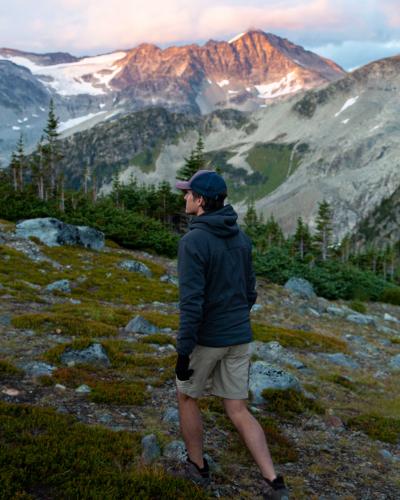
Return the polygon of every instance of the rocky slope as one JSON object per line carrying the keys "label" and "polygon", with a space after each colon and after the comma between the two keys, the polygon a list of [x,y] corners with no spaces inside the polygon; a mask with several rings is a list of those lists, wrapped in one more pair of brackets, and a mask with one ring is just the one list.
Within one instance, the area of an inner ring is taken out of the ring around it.
{"label": "rocky slope", "polygon": [[[176,287],[160,279],[163,274],[175,274],[175,262],[152,255],[115,248],[109,243],[103,251],[96,252],[77,247],[48,247],[38,242],[15,237],[13,225],[2,221],[0,263],[0,401],[19,406],[22,402],[40,408],[53,408],[59,416],[67,414],[100,433],[101,428],[130,434],[132,444],[145,435],[153,437],[144,441],[142,460],[151,461],[171,472],[178,470],[184,453],[178,426],[173,378],[174,344],[178,316]],[[259,303],[252,314],[253,330],[257,341],[253,366],[263,364],[298,381],[302,397],[283,399],[280,404],[250,402],[251,410],[264,426],[277,468],[285,475],[293,498],[339,498],[393,500],[400,496],[400,433],[398,388],[400,369],[398,350],[400,335],[400,307],[371,303],[365,304],[367,314],[356,313],[349,304],[339,301],[334,303],[311,295],[299,296],[287,289],[258,280]],[[205,450],[212,459],[213,482],[209,492],[215,498],[261,498],[260,476],[218,402],[210,397],[201,402],[205,422],[206,436]],[[31,432],[38,438],[37,426],[24,428],[23,413],[15,413],[13,421],[20,426],[14,437],[14,453],[28,453]],[[151,276],[131,271],[120,263],[134,259],[150,267]],[[30,467],[45,469],[49,450],[43,449],[37,465],[38,454],[30,456]],[[58,436],[56,445],[61,449],[71,427],[70,422]],[[69,289],[47,286],[60,279],[69,280]],[[52,479],[69,478],[70,463]],[[44,485],[36,484],[35,492],[49,492]],[[73,468],[75,485],[80,471]],[[141,320],[129,321],[139,315],[153,325]],[[4,473],[8,474],[14,462],[10,462]],[[8,487],[21,478],[18,473]],[[72,463],[85,451],[80,449]],[[140,454],[133,466],[140,466]],[[126,466],[126,451],[121,466]],[[0,406],[2,416],[6,407]]]}
{"label": "rocky slope", "polygon": [[[258,109],[267,102],[338,79],[345,74],[343,70],[333,62],[320,57],[282,38],[259,31],[250,31],[230,42],[209,41],[204,46],[192,45],[162,49],[152,44],[143,44],[133,49],[92,57],[77,58],[65,53],[35,54],[7,49],[0,49],[0,59],[10,64],[0,66],[0,82],[6,93],[10,94],[6,107],[0,100],[0,112],[3,117],[3,107],[7,113],[0,127],[1,151],[5,159],[15,145],[19,133],[23,132],[30,147],[40,136],[45,117],[42,108],[47,110],[49,99],[53,97],[64,130],[74,131],[74,127],[87,128],[116,114],[122,114],[149,106],[161,106],[173,111],[182,111],[192,113],[206,113],[219,108],[235,108],[245,110]],[[24,87],[17,77],[23,67],[29,77],[44,93],[39,102],[25,107],[22,93],[30,94],[31,90]]]}

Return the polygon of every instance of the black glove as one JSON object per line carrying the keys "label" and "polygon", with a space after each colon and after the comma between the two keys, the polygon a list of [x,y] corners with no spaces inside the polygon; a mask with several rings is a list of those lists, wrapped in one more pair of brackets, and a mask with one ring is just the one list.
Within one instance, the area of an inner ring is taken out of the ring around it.
{"label": "black glove", "polygon": [[186,355],[178,354],[175,371],[178,380],[182,381],[186,381],[190,379],[194,372],[194,370],[189,368],[190,359],[188,355]]}

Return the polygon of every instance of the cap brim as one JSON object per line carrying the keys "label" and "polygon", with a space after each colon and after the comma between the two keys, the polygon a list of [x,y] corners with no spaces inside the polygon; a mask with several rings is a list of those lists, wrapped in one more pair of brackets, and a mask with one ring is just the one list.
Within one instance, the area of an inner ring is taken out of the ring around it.
{"label": "cap brim", "polygon": [[181,182],[177,182],[175,185],[176,188],[182,190],[189,190],[190,188],[189,182],[187,181],[179,181]]}

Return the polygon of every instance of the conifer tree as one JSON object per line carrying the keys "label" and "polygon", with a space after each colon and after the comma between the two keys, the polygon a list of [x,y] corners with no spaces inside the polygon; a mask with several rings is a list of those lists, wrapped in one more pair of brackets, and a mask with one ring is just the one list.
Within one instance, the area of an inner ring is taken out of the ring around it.
{"label": "conifer tree", "polygon": [[256,211],[254,206],[254,202],[250,202],[247,207],[246,213],[244,217],[244,228],[246,233],[250,238],[254,240],[257,236],[259,232],[259,222]]}
{"label": "conifer tree", "polygon": [[44,157],[44,162],[49,172],[49,186],[50,196],[55,196],[57,187],[58,169],[59,168],[58,164],[62,157],[58,141],[60,133],[58,131],[59,120],[55,113],[54,101],[51,98],[50,102],[46,128],[44,130],[44,145],[43,149]]}
{"label": "conifer tree", "polygon": [[322,260],[325,261],[328,259],[329,253],[329,247],[331,243],[332,235],[332,210],[329,203],[325,199],[319,203],[318,214],[317,213],[316,226],[317,231],[314,237],[314,242],[320,254]]}
{"label": "conifer tree", "polygon": [[199,136],[195,149],[192,150],[189,157],[185,159],[185,163],[183,167],[178,170],[176,178],[179,180],[189,180],[198,170],[202,169],[206,169],[206,164],[204,156],[204,143],[201,136]]}
{"label": "conifer tree", "polygon": [[297,220],[297,225],[295,233],[293,237],[293,244],[295,248],[295,253],[299,256],[301,260],[304,260],[305,255],[311,248],[311,244],[312,238],[309,229],[308,225],[304,223],[302,218],[300,215]]}
{"label": "conifer tree", "polygon": [[268,247],[272,246],[270,245],[282,246],[285,239],[281,228],[278,223],[275,219],[273,213],[267,221],[264,227],[263,231],[266,242]]}
{"label": "conifer tree", "polygon": [[22,134],[21,134],[17,145],[16,160],[18,168],[18,186],[20,191],[23,191],[24,185],[24,176],[27,170],[27,159],[25,155],[24,147],[24,143]]}

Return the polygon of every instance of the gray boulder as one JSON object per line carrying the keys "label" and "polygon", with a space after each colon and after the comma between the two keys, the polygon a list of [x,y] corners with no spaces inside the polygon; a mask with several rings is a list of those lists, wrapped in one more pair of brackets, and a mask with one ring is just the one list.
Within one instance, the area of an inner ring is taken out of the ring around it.
{"label": "gray boulder", "polygon": [[387,313],[385,313],[383,319],[386,321],[397,323],[400,323],[400,321],[395,317]]}
{"label": "gray boulder", "polygon": [[249,388],[252,394],[252,402],[255,404],[260,404],[264,402],[264,399],[261,394],[264,389],[271,389],[286,390],[291,389],[301,392],[301,387],[299,381],[296,377],[289,373],[284,371],[283,370],[263,361],[257,361],[251,364],[249,378]]}
{"label": "gray boulder", "polygon": [[178,409],[173,407],[169,407],[165,412],[162,420],[167,423],[170,423],[175,425],[179,425],[179,414]]}
{"label": "gray boulder", "polygon": [[302,298],[307,299],[312,299],[316,297],[312,284],[308,281],[302,278],[291,277],[285,284],[284,287],[292,293]]}
{"label": "gray boulder", "polygon": [[160,277],[160,282],[172,284],[176,286],[178,286],[179,283],[177,277],[172,276],[167,274],[164,275]]}
{"label": "gray boulder", "polygon": [[133,272],[141,273],[147,277],[151,277],[152,273],[150,269],[144,264],[140,262],[133,260],[125,260],[118,263],[118,267],[125,270]]}
{"label": "gray boulder", "polygon": [[53,371],[56,370],[56,367],[46,363],[37,361],[31,361],[33,362],[28,362],[21,365],[20,366],[25,372],[28,376],[34,377],[46,375],[50,375],[51,376]]}
{"label": "gray boulder", "polygon": [[87,394],[91,392],[91,388],[87,385],[85,384],[83,384],[81,385],[75,389],[75,392],[79,394]]}
{"label": "gray boulder", "polygon": [[180,440],[176,440],[167,444],[164,448],[163,455],[168,458],[182,462],[186,462],[186,448],[184,442]]}
{"label": "gray boulder", "polygon": [[359,364],[349,356],[345,354],[341,353],[337,353],[331,354],[332,353],[328,353],[320,355],[323,357],[323,358],[332,363],[342,367],[351,369],[355,369],[359,368]]}
{"label": "gray boulder", "polygon": [[298,360],[289,352],[276,341],[271,341],[267,343],[255,341],[251,345],[251,353],[262,359],[263,361],[275,363],[279,364],[284,363],[299,369],[304,368],[304,364]]}
{"label": "gray boulder", "polygon": [[68,279],[63,279],[54,282],[50,284],[45,287],[45,290],[49,292],[58,291],[66,293],[71,293],[70,282]]}
{"label": "gray boulder", "polygon": [[161,452],[157,440],[156,436],[154,434],[150,434],[143,437],[141,442],[142,446],[142,458],[145,463],[149,464],[156,460],[160,456]]}
{"label": "gray boulder", "polygon": [[65,223],[55,218],[38,218],[34,219],[30,219],[19,222],[16,226],[16,236],[23,238],[28,238],[31,236],[35,236],[43,243],[48,246],[71,245],[79,245],[96,250],[101,250],[104,246],[104,233],[92,228],[84,226],[76,226]]}
{"label": "gray boulder", "polygon": [[328,306],[326,310],[327,313],[334,316],[344,317],[345,315],[350,313],[350,309],[346,307]]}
{"label": "gray boulder", "polygon": [[82,364],[90,364],[99,365],[107,367],[112,366],[105,350],[101,344],[96,343],[83,350],[67,350],[62,354],[60,358],[62,363],[67,365]]}
{"label": "gray boulder", "polygon": [[400,354],[397,354],[390,359],[389,364],[390,368],[394,370],[400,370]]}
{"label": "gray boulder", "polygon": [[346,319],[351,322],[361,325],[366,325],[375,324],[375,319],[371,316],[359,313],[353,313],[346,316]]}
{"label": "gray boulder", "polygon": [[159,333],[159,329],[144,318],[138,315],[131,320],[129,322],[125,327],[125,332],[130,333],[137,333],[145,335]]}

